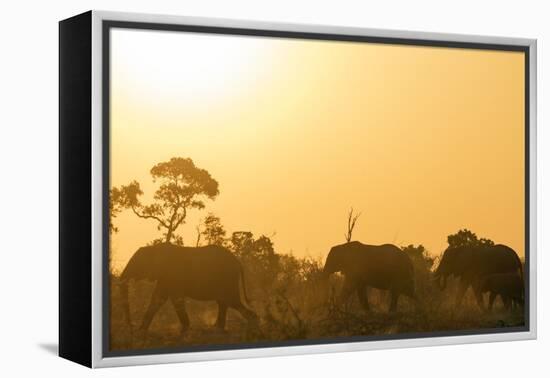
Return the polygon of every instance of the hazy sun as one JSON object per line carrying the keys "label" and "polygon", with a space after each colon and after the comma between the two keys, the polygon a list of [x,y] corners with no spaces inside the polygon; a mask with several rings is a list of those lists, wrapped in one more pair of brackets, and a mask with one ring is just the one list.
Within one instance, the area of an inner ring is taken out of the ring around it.
{"label": "hazy sun", "polygon": [[[188,103],[191,99],[201,103],[215,101],[251,86],[263,76],[268,77],[272,60],[267,58],[274,50],[266,47],[265,40],[255,37],[229,36],[222,35],[178,32],[112,29],[111,62],[114,62],[112,76],[114,86],[120,85],[129,96],[135,95],[146,96],[156,102],[172,101],[176,100]],[[124,67],[124,70],[116,70],[117,67]]]}

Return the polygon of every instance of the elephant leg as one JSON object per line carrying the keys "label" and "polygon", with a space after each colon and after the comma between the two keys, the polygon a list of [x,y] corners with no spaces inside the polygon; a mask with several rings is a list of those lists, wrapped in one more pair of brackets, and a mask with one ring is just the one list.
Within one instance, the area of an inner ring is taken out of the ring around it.
{"label": "elephant leg", "polygon": [[395,313],[397,309],[397,305],[400,293],[395,290],[391,290],[391,295],[390,306],[389,311],[393,313],[394,311]]}
{"label": "elephant leg", "polygon": [[459,283],[456,300],[456,304],[455,305],[457,308],[461,306],[464,297],[469,285],[461,280]]}
{"label": "elephant leg", "polygon": [[217,329],[223,330],[225,329],[226,319],[227,309],[228,305],[223,302],[218,301],[218,316],[215,325]]}
{"label": "elephant leg", "polygon": [[482,311],[485,311],[485,308],[483,299],[483,295],[479,289],[474,288],[474,293],[476,300],[477,303],[479,307]]}
{"label": "elephant leg", "polygon": [[512,301],[508,297],[501,295],[502,300],[503,304],[504,307],[506,311],[510,311],[511,309],[511,303]]}
{"label": "elephant leg", "polygon": [[522,297],[519,296],[514,299],[515,308],[517,311],[521,311],[523,309],[524,305],[524,301]]}
{"label": "elephant leg", "polygon": [[418,296],[414,292],[411,294],[406,294],[412,301],[414,303],[414,307],[416,311],[422,311],[424,306],[423,305]]}
{"label": "elephant leg", "polygon": [[357,290],[357,285],[350,278],[346,277],[344,280],[343,286],[340,294],[338,300],[338,302],[342,304],[347,302],[347,301],[352,293],[356,290]]}
{"label": "elephant leg", "polygon": [[366,286],[360,286],[357,290],[357,294],[360,305],[361,305],[365,312],[369,312],[370,311],[370,307],[368,299],[368,295]]}
{"label": "elephant leg", "polygon": [[186,311],[185,300],[185,298],[179,297],[177,298],[172,298],[172,301],[181,326],[181,333],[182,335],[188,330],[190,323],[188,315]]}
{"label": "elephant leg", "polygon": [[156,313],[160,308],[166,301],[168,297],[162,288],[157,284],[154,291],[148,307],[143,318],[140,328],[143,331],[147,331]]}
{"label": "elephant leg", "polygon": [[488,311],[491,312],[493,308],[494,302],[496,298],[497,294],[495,292],[491,291],[490,293],[488,307]]}

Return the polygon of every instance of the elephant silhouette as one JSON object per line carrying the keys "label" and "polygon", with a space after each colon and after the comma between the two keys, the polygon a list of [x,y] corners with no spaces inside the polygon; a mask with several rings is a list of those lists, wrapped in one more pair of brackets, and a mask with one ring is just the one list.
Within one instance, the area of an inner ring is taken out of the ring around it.
{"label": "elephant silhouette", "polygon": [[157,282],[149,305],[141,322],[140,331],[147,331],[156,313],[165,302],[170,300],[174,306],[181,325],[182,335],[189,328],[189,319],[185,306],[185,297],[200,300],[216,301],[218,305],[218,315],[215,326],[221,330],[225,328],[227,308],[232,308],[236,310],[250,323],[255,323],[257,319],[256,314],[244,305],[241,300],[239,284],[242,280],[243,297],[248,303],[242,266],[236,257],[226,248],[214,245],[199,247],[184,247],[166,243],[139,248],[129,261],[121,275],[121,287],[124,300],[124,312],[127,320],[130,324],[130,306],[128,296],[128,286],[130,279],[138,280],[145,279]]}
{"label": "elephant silhouette", "polygon": [[454,276],[460,278],[456,301],[456,306],[459,307],[468,288],[472,287],[477,303],[481,310],[485,310],[482,293],[481,285],[483,278],[493,274],[506,273],[511,273],[518,274],[523,279],[522,264],[516,252],[508,246],[499,244],[491,246],[466,246],[447,248],[444,253],[438,266],[434,274],[434,278],[443,291],[446,287],[446,281],[449,276]]}
{"label": "elephant silhouette", "polygon": [[357,241],[354,241],[332,247],[327,257],[323,272],[327,274],[341,272],[345,277],[340,299],[345,300],[355,292],[363,309],[368,312],[370,309],[366,287],[371,287],[390,291],[391,295],[389,311],[394,312],[397,308],[398,300],[400,295],[405,295],[413,299],[418,304],[417,298],[415,293],[414,270],[410,257],[395,245],[387,244],[377,246],[363,244]]}

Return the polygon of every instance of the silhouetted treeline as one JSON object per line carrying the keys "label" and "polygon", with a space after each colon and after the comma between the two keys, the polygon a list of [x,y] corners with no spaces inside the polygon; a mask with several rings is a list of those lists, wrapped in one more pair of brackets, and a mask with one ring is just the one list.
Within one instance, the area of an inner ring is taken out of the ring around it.
{"label": "silhouetted treeline", "polygon": [[[230,250],[240,260],[245,271],[246,283],[250,305],[259,316],[260,326],[255,331],[248,328],[245,321],[235,312],[229,311],[226,333],[219,333],[212,328],[216,315],[215,303],[188,300],[188,310],[192,325],[187,337],[181,338],[178,319],[171,305],[165,305],[155,318],[147,335],[141,336],[131,332],[122,320],[120,309],[120,295],[117,275],[113,275],[111,295],[112,312],[111,325],[111,345],[115,349],[167,347],[181,345],[218,344],[260,341],[273,341],[331,337],[475,329],[523,325],[523,312],[498,312],[490,314],[481,313],[471,293],[467,295],[461,309],[454,308],[454,296],[458,286],[457,280],[450,278],[446,292],[439,289],[433,277],[433,272],[438,263],[437,258],[429,254],[422,245],[408,245],[400,247],[411,259],[414,269],[416,290],[423,303],[423,310],[417,310],[411,301],[405,300],[396,314],[391,315],[387,313],[389,295],[385,290],[368,289],[372,311],[365,315],[354,297],[344,304],[337,301],[343,280],[342,275],[333,275],[328,281],[323,279],[323,260],[278,253],[271,238],[265,235],[255,236],[252,232],[244,231],[234,232],[228,237],[219,237],[227,232],[219,232],[221,222],[209,220],[217,229],[217,242]],[[130,290],[130,302],[134,329],[146,310],[155,286],[154,282],[141,281],[135,283]],[[461,230],[448,238],[457,245],[478,245],[480,239],[468,230]],[[502,308],[502,304],[497,301],[497,308]],[[203,235],[202,241],[206,243],[207,238]]]}

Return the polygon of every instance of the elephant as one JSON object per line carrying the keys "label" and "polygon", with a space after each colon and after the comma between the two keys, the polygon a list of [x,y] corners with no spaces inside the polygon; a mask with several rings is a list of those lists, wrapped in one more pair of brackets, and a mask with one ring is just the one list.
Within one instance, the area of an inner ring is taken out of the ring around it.
{"label": "elephant", "polygon": [[399,296],[403,294],[417,301],[415,292],[414,269],[410,257],[395,245],[387,244],[377,246],[363,244],[357,241],[354,241],[332,247],[327,257],[323,270],[324,274],[328,275],[339,271],[345,276],[343,287],[340,296],[341,300],[346,300],[351,294],[355,292],[363,309],[368,312],[370,309],[366,287],[372,287],[390,291],[391,295],[389,312],[396,312]]}
{"label": "elephant", "polygon": [[489,275],[501,273],[517,273],[523,278],[522,265],[517,253],[509,247],[501,244],[488,246],[468,246],[450,247],[445,250],[438,266],[434,274],[434,279],[443,291],[446,287],[446,281],[449,276],[454,276],[460,279],[455,305],[459,307],[467,290],[471,285],[478,305],[483,312],[485,310],[481,288],[481,282],[483,278]]}
{"label": "elephant", "polygon": [[480,285],[480,289],[482,293],[490,292],[488,310],[491,311],[496,297],[500,295],[505,307],[510,310],[515,305],[516,305],[523,309],[524,303],[524,296],[525,292],[523,279],[518,273],[499,273],[485,276],[481,281]]}
{"label": "elephant", "polygon": [[258,320],[256,314],[241,302],[239,281],[242,281],[243,297],[248,304],[242,266],[236,257],[226,248],[214,245],[198,247],[184,247],[166,243],[149,246],[139,248],[131,258],[121,274],[121,286],[126,319],[130,324],[130,310],[128,296],[128,284],[131,279],[138,280],[145,279],[157,282],[153,294],[140,326],[140,330],[146,333],[156,313],[167,300],[171,301],[175,309],[181,325],[181,332],[183,336],[189,327],[189,320],[185,307],[185,298],[216,301],[218,305],[218,316],[215,326],[222,331],[225,327],[227,307],[235,309],[252,325]]}

